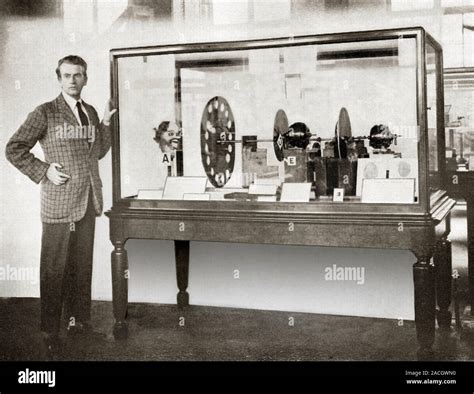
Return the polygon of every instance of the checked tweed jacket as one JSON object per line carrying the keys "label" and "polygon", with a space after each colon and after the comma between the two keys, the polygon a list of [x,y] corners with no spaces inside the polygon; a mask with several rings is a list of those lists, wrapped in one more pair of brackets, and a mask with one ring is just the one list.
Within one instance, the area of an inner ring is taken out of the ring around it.
{"label": "checked tweed jacket", "polygon": [[[105,156],[111,145],[110,128],[99,121],[96,110],[90,105],[83,102],[83,106],[88,113],[91,129],[94,134],[94,140],[89,148],[87,132],[78,134],[79,123],[61,93],[55,100],[42,104],[29,114],[26,120],[12,136],[6,146],[6,157],[12,164],[36,183],[41,183],[41,221],[45,223],[69,223],[79,221],[84,215],[86,211],[90,187],[92,187],[95,212],[100,215],[103,207],[102,186],[98,166],[98,160]],[[45,176],[50,163],[58,163],[63,166],[59,171],[69,175],[70,179],[60,186],[56,186]],[[45,162],[38,159],[30,151],[38,140],[44,152]]]}

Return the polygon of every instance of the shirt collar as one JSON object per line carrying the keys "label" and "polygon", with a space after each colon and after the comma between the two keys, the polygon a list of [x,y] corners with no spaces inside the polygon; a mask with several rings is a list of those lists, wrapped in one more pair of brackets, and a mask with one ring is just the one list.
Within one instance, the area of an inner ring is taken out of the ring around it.
{"label": "shirt collar", "polygon": [[62,91],[63,92],[61,92],[66,102],[73,112],[76,108],[77,102],[80,102],[82,106],[83,104],[83,102],[81,98],[78,100],[75,99]]}

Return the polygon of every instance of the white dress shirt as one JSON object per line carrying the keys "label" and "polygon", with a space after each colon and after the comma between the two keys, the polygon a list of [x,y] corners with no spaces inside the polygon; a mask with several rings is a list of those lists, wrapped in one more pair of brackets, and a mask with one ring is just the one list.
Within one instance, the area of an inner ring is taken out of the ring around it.
{"label": "white dress shirt", "polygon": [[78,122],[78,124],[82,126],[82,123],[80,119],[77,107],[77,102],[79,102],[82,110],[85,114],[86,115],[90,126],[90,119],[88,114],[87,111],[82,103],[82,99],[77,100],[67,94],[63,91],[62,94],[66,102],[71,109],[76,118]]}

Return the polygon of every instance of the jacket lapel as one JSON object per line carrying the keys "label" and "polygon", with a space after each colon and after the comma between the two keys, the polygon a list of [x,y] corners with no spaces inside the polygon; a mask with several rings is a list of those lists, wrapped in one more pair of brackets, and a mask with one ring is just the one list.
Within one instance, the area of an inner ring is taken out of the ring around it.
{"label": "jacket lapel", "polygon": [[93,112],[90,108],[91,106],[83,101],[82,99],[83,108],[84,107],[87,112],[88,117],[89,119],[90,127],[93,127],[92,132],[94,133],[93,136],[94,138],[89,148],[89,152],[91,152],[93,148],[97,138],[98,127],[93,116]]}
{"label": "jacket lapel", "polygon": [[80,126],[74,114],[71,109],[67,104],[61,92],[56,100],[57,100],[60,109],[63,114],[65,119],[68,123],[76,126]]}
{"label": "jacket lapel", "polygon": [[[66,102],[61,92],[56,100],[58,106],[64,117],[65,121],[72,125],[77,126],[81,126],[77,120],[77,119],[69,106]],[[94,126],[94,131],[96,134],[97,127],[92,116],[92,112],[89,108],[89,105],[83,101],[83,106],[87,112],[88,118],[89,116],[90,126]],[[94,140],[88,148],[89,153],[91,152],[96,140],[97,136],[95,133]]]}

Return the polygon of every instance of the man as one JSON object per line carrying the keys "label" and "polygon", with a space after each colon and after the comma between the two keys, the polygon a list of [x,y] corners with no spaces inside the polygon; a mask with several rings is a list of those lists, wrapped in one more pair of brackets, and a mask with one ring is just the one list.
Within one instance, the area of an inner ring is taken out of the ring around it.
{"label": "man", "polygon": [[[103,205],[101,183],[97,161],[105,156],[110,147],[111,139],[109,126],[112,115],[117,111],[107,102],[103,120],[100,124],[96,110],[81,99],[82,88],[87,84],[87,64],[81,57],[71,55],[59,60],[56,72],[62,91],[56,99],[38,106],[9,140],[6,147],[6,157],[16,167],[36,183],[41,183],[41,206],[42,236],[40,269],[41,327],[49,351],[60,345],[59,337],[61,316],[63,305],[68,325],[68,334],[93,335],[90,323],[91,313],[91,289],[93,246],[95,226],[95,217],[101,214]],[[38,141],[44,152],[45,161],[39,160],[30,151]]]}

